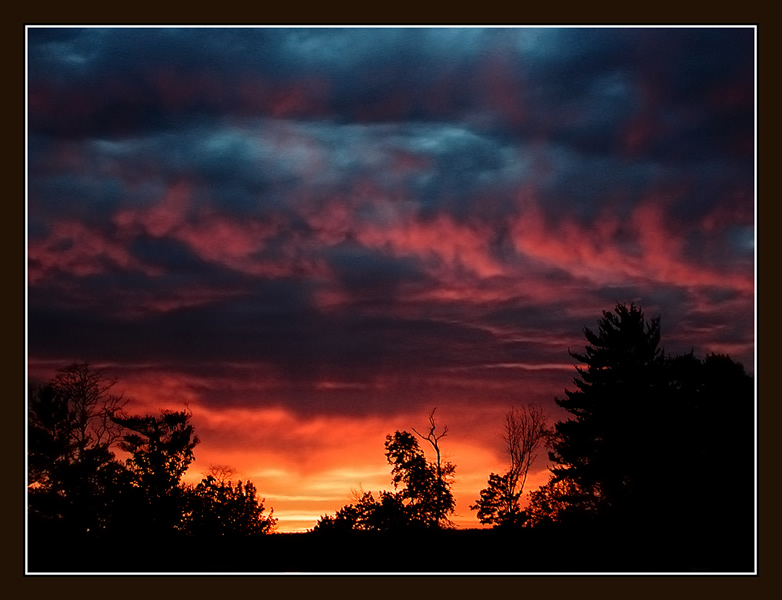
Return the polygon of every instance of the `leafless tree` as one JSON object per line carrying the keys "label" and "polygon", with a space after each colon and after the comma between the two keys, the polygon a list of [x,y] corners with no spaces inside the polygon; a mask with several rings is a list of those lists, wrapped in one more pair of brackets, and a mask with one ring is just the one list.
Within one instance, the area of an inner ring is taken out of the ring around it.
{"label": "leafless tree", "polygon": [[230,481],[237,473],[235,468],[225,465],[215,465],[211,465],[206,473],[203,473],[204,477],[212,477],[218,484],[222,485]]}
{"label": "leafless tree", "polygon": [[91,369],[87,363],[77,363],[60,370],[50,385],[55,394],[66,402],[69,410],[71,422],[70,438],[76,455],[75,459],[80,461],[89,449],[100,447],[109,448],[122,434],[121,428],[112,418],[122,410],[127,401],[120,395],[111,394],[111,390],[116,383],[115,379],[107,377],[99,370]]}
{"label": "leafless tree", "polygon": [[98,370],[91,369],[87,363],[77,363],[60,370],[50,382],[30,391],[27,440],[29,508],[34,518],[64,523],[82,531],[103,527],[111,512],[107,491],[116,481],[119,465],[114,462],[113,445],[121,439],[122,427],[113,420],[126,402],[121,396],[111,393],[116,380],[105,376]]}
{"label": "leafless tree", "polygon": [[546,439],[547,431],[544,412],[538,405],[527,405],[520,408],[514,407],[505,415],[505,421],[503,437],[510,460],[509,477],[510,496],[520,497],[525,486],[530,468],[537,457],[537,450]]}
{"label": "leafless tree", "polygon": [[478,511],[478,519],[485,524],[492,524],[496,526],[519,525],[525,520],[519,504],[527,479],[529,471],[537,456],[537,450],[548,436],[543,410],[535,404],[519,408],[513,407],[505,416],[503,436],[510,461],[509,469],[504,475],[490,474],[487,488],[481,490],[481,496],[471,508]]}

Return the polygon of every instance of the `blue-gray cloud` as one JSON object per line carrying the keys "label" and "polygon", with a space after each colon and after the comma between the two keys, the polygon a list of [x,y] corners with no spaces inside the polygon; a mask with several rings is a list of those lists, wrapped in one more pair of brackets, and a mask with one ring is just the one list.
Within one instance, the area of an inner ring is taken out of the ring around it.
{"label": "blue-gray cloud", "polygon": [[[220,371],[219,364],[270,365],[315,406],[317,394],[304,383],[330,380],[358,385],[404,372],[408,387],[449,375],[509,382],[527,365],[567,363],[567,346],[578,343],[581,329],[618,301],[641,303],[668,323],[671,349],[686,351],[689,344],[732,351],[749,364],[753,350],[754,176],[754,30],[750,28],[32,28],[28,29],[28,127],[29,349],[34,357],[166,363],[184,372]],[[528,385],[551,384],[557,371],[528,371]],[[341,409],[355,411],[355,395]]]}

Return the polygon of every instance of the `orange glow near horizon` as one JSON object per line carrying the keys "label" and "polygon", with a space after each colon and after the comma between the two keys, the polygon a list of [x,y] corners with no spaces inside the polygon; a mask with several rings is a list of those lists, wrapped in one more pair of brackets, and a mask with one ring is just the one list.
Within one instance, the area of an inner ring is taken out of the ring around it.
{"label": "orange glow near horizon", "polygon": [[[236,469],[235,479],[252,479],[265,501],[266,509],[273,508],[280,532],[305,531],[313,527],[321,515],[333,513],[342,506],[351,503],[354,490],[378,492],[392,489],[390,470],[384,455],[385,436],[399,430],[421,429],[427,415],[402,415],[388,419],[373,417],[322,417],[302,418],[282,409],[224,409],[212,412],[203,407],[194,407],[193,422],[203,441],[196,449],[196,458],[188,473],[188,482],[196,483],[211,465],[226,465]],[[453,490],[458,505],[453,520],[458,527],[480,527],[474,513],[469,507],[478,497],[491,471],[503,470],[502,457],[479,446],[458,439],[454,419],[447,419],[448,413],[441,410],[442,424],[449,424],[449,433],[442,441],[443,456],[457,465],[456,479]],[[231,438],[245,440],[240,447],[229,446]],[[426,442],[421,441],[421,446],[431,459],[432,453]]]}
{"label": "orange glow near horizon", "polygon": [[[275,406],[217,407],[208,405],[202,397],[205,382],[192,377],[142,369],[140,373],[122,375],[115,390],[129,400],[125,410],[131,413],[157,413],[160,409],[181,410],[186,406],[192,413],[192,424],[200,442],[194,450],[195,459],[182,479],[187,484],[196,485],[213,467],[224,466],[234,470],[232,480],[252,481],[263,499],[266,515],[272,508],[280,532],[302,532],[313,528],[321,516],[334,513],[343,506],[352,502],[354,492],[392,490],[391,468],[386,460],[384,446],[386,436],[398,430],[425,430],[429,410],[402,411],[386,415],[300,415],[280,404]],[[453,489],[457,509],[451,520],[457,528],[482,528],[470,506],[477,500],[491,472],[505,472],[506,462],[501,438],[503,415],[512,403],[481,407],[479,414],[474,403],[466,400],[447,404],[440,401],[435,414],[438,429],[448,425],[448,434],[440,442],[443,458],[457,465]],[[540,452],[529,478],[525,494],[546,482],[548,476],[544,450]],[[54,364],[40,361],[31,364],[31,374],[43,380],[52,376]],[[328,381],[314,386],[337,394],[341,388]],[[419,440],[422,449],[431,460],[433,452],[427,441]],[[92,365],[98,369],[106,369],[111,365]],[[116,450],[118,458],[123,459],[123,451]],[[427,405],[438,405],[434,398]],[[497,365],[503,370],[509,365]]]}
{"label": "orange glow near horizon", "polygon": [[[202,443],[195,449],[196,457],[185,478],[186,483],[197,483],[211,466],[225,465],[235,469],[234,480],[250,480],[254,482],[267,510],[273,509],[279,532],[298,532],[310,530],[320,517],[352,502],[354,492],[392,490],[390,470],[384,455],[385,436],[398,429],[412,430],[406,417],[385,421],[374,418],[323,418],[301,419],[283,410],[257,410],[225,411],[212,415],[199,409],[192,419],[198,432],[200,424],[209,423],[209,434],[201,435]],[[469,507],[477,499],[491,472],[504,472],[504,458],[501,454],[459,439],[451,421],[448,434],[442,441],[443,456],[458,466],[453,490],[456,501],[456,512],[451,518],[457,528],[482,527]],[[231,436],[251,439],[250,430],[273,433],[288,432],[284,439],[259,441],[258,446],[225,447],[225,439]],[[548,476],[542,455],[529,478],[527,492],[544,483]],[[308,439],[307,446],[298,451],[290,446],[296,438]],[[421,446],[431,460],[433,453],[422,439]],[[494,434],[499,438],[501,421]],[[215,451],[215,445],[224,446]]]}

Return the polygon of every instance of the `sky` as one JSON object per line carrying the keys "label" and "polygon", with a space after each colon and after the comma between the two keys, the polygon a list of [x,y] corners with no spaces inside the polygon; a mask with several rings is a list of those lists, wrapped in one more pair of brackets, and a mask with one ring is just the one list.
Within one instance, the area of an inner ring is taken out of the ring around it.
{"label": "sky", "polygon": [[[566,417],[553,401],[573,386],[577,362],[567,353],[584,349],[583,331],[619,303],[640,305],[648,317],[660,316],[665,352],[726,353],[755,372],[755,29],[751,27],[206,27],[28,27],[27,32],[27,352],[29,381],[45,381],[68,364],[85,361],[115,379],[132,413],[189,408],[200,443],[186,478],[195,482],[214,465],[231,466],[242,480],[252,479],[284,531],[304,531],[351,500],[352,491],[393,489],[383,443],[395,430],[426,431],[430,411],[448,431],[440,449],[455,465],[456,526],[479,527],[472,505],[492,472],[504,472],[502,417],[513,406],[540,404],[552,422]],[[529,491],[549,478],[544,450],[530,473]]]}

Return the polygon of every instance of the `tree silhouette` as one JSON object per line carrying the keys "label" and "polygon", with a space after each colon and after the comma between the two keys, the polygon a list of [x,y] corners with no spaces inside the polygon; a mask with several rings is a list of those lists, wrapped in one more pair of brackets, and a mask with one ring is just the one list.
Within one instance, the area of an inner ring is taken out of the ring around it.
{"label": "tree silhouette", "polygon": [[352,530],[385,531],[404,528],[437,529],[448,527],[451,523],[447,517],[455,511],[455,501],[451,490],[455,465],[442,459],[438,441],[447,434],[447,426],[438,435],[433,410],[429,416],[430,428],[426,435],[415,433],[430,442],[436,452],[435,462],[428,461],[415,436],[407,431],[397,431],[386,436],[385,446],[387,462],[392,466],[392,481],[395,492],[383,491],[376,500],[371,492],[355,494],[355,502],[342,507],[332,516],[321,516],[313,531],[337,531]]}
{"label": "tree silhouette", "polygon": [[529,494],[529,502],[525,512],[526,519],[525,525],[535,527],[543,525],[566,524],[572,519],[577,523],[583,520],[584,516],[594,515],[595,509],[592,497],[579,488],[575,481],[567,478],[556,479],[552,477],[548,482]]}
{"label": "tree silhouette", "polygon": [[355,530],[360,531],[395,531],[413,526],[409,513],[406,509],[401,494],[383,491],[379,495],[379,499],[375,499],[373,492],[353,492],[354,502],[344,506],[337,510],[334,516],[326,515],[322,516],[316,524],[313,531],[329,531],[334,532]]}
{"label": "tree silhouette", "polygon": [[670,359],[666,362],[668,377],[668,397],[676,406],[676,416],[672,430],[679,441],[677,450],[669,449],[669,464],[675,460],[698,467],[678,469],[666,474],[668,482],[679,490],[677,502],[668,508],[669,513],[675,512],[679,521],[690,527],[697,525],[703,529],[717,527],[724,539],[738,536],[753,527],[754,495],[754,381],[741,364],[733,361],[728,355],[709,354],[702,361],[689,354]]}
{"label": "tree silhouette", "polygon": [[673,357],[666,356],[658,347],[660,339],[659,317],[646,322],[641,308],[618,304],[613,312],[604,312],[597,331],[583,329],[588,343],[584,353],[569,353],[586,366],[577,367],[576,389],[556,402],[573,416],[556,424],[551,443],[552,479],[530,495],[529,513],[534,523],[596,523],[613,526],[615,531],[633,531],[659,537],[666,535],[701,541],[698,551],[716,557],[746,557],[752,545],[754,436],[753,377],[728,356],[711,354],[701,361],[691,353]]}
{"label": "tree silhouette", "polygon": [[183,491],[180,485],[180,479],[194,458],[193,449],[199,442],[190,423],[192,413],[188,410],[178,411],[162,410],[159,416],[150,415],[116,416],[113,420],[131,432],[123,435],[119,446],[131,455],[126,462],[128,469],[133,475],[133,486],[143,493],[146,503],[148,526],[157,532],[173,531],[180,526],[183,515]]}
{"label": "tree silhouette", "polygon": [[421,438],[429,442],[435,452],[435,463],[427,463],[430,469],[434,469],[434,475],[430,493],[431,499],[430,515],[427,515],[428,523],[435,528],[450,525],[447,515],[453,512],[455,504],[450,488],[455,466],[442,458],[439,444],[439,440],[447,435],[448,427],[445,425],[441,433],[436,433],[437,427],[434,417],[436,407],[429,415],[429,429],[426,435],[421,434],[414,427],[413,431]]}
{"label": "tree silhouette", "polygon": [[391,435],[387,436],[385,445],[387,460],[392,466],[392,481],[403,503],[412,523],[421,524],[429,528],[442,528],[451,524],[447,516],[455,510],[455,501],[450,488],[452,483],[455,466],[449,462],[432,463],[427,460],[415,437],[407,431],[398,431]]}
{"label": "tree silhouette", "polygon": [[97,531],[108,526],[110,506],[109,491],[121,468],[114,460],[112,446],[120,434],[120,428],[112,419],[126,402],[121,397],[110,392],[116,381],[108,378],[100,371],[91,369],[87,363],[77,363],[64,368],[47,384],[31,393],[28,414],[28,497],[31,520],[36,524],[46,522],[48,527],[65,526],[76,532]]}
{"label": "tree silhouette", "polygon": [[529,471],[537,456],[537,450],[545,440],[548,433],[542,408],[535,406],[527,406],[520,408],[513,408],[506,414],[503,437],[510,462],[508,471],[503,475],[491,473],[488,482],[488,486],[480,492],[480,498],[470,508],[478,511],[477,516],[481,523],[504,527],[518,526],[524,523],[526,516],[520,507],[520,499],[523,493]]}
{"label": "tree silhouette", "polygon": [[644,476],[654,467],[659,441],[657,437],[671,415],[659,410],[655,398],[665,392],[662,380],[663,355],[658,346],[660,338],[659,317],[647,322],[640,308],[618,304],[613,312],[604,311],[596,332],[584,327],[584,334],[588,342],[584,353],[568,352],[587,367],[576,367],[580,377],[574,378],[575,391],[565,390],[565,399],[557,399],[556,403],[575,417],[555,424],[550,458],[556,464],[552,469],[556,481],[567,478],[585,495],[583,509],[595,506],[603,512],[624,506],[630,497],[643,493]]}
{"label": "tree silhouette", "polygon": [[[252,481],[231,482],[232,469],[217,467],[196,486],[186,485],[181,481],[193,458],[193,449],[199,442],[191,423],[191,411],[160,411],[160,415],[128,415],[122,410],[125,400],[111,393],[115,381],[81,363],[62,369],[50,382],[30,392],[28,418],[28,557],[32,571],[128,571],[189,570],[194,553],[203,554],[208,546],[198,547],[198,540],[205,540],[210,548],[223,542],[238,550],[235,559],[248,561],[246,552],[257,536],[273,531],[277,523],[270,508],[268,515]],[[114,458],[114,445],[130,455],[123,463]],[[234,557],[224,553],[226,566]]]}
{"label": "tree silhouette", "polygon": [[264,499],[259,499],[255,485],[250,481],[244,482],[240,480],[235,484],[231,481],[208,475],[197,485],[188,489],[186,496],[186,515],[183,527],[189,535],[212,537],[219,536],[242,537],[265,534],[274,530],[277,521],[273,516],[273,509],[269,515],[264,515]]}

